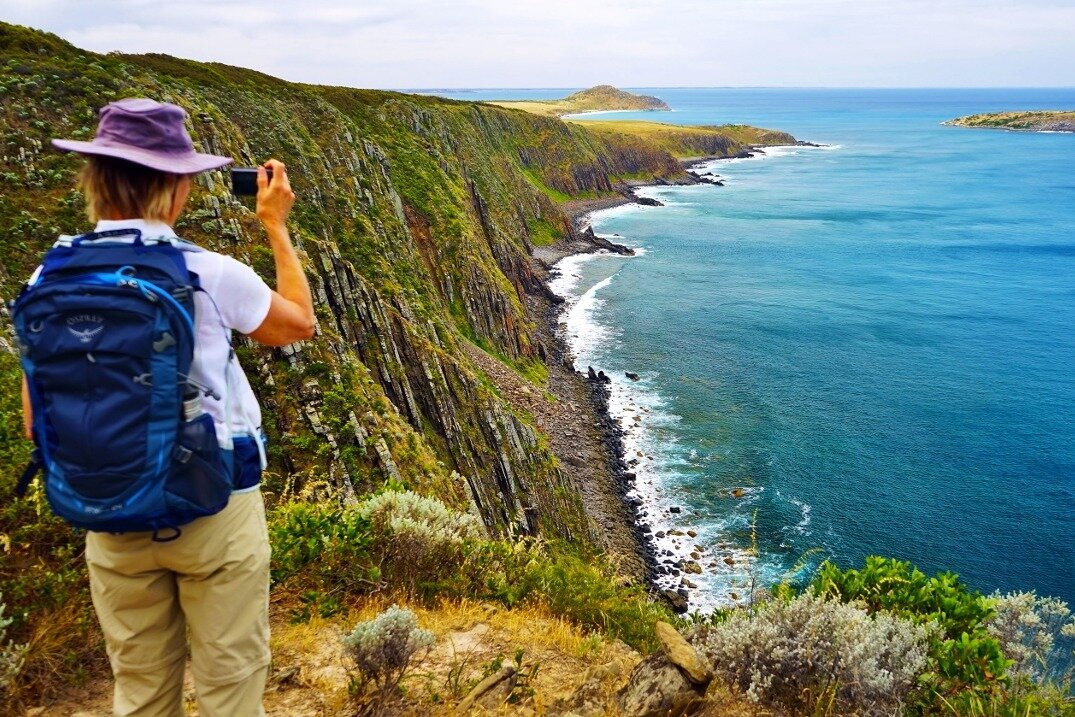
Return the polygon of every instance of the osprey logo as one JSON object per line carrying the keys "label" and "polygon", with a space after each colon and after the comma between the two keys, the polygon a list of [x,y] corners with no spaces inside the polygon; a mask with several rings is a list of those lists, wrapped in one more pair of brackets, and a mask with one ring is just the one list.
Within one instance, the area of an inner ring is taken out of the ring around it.
{"label": "osprey logo", "polygon": [[66,318],[67,330],[77,337],[81,343],[88,344],[99,334],[105,329],[105,322],[104,318],[98,315],[90,314],[80,314]]}

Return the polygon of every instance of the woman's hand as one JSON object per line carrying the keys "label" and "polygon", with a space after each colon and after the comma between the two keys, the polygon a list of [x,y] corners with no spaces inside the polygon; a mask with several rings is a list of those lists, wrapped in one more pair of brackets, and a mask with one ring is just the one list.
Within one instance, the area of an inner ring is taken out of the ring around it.
{"label": "woman's hand", "polygon": [[[316,320],[309,286],[300,261],[290,240],[286,220],[295,200],[295,195],[291,189],[284,164],[271,158],[258,171],[257,215],[265,228],[275,260],[277,287],[273,293],[268,313],[262,324],[249,335],[255,340],[269,346],[281,346],[310,338],[316,330]],[[266,168],[272,168],[272,182],[268,181]]]}
{"label": "woman's hand", "polygon": [[[285,227],[287,218],[295,201],[295,195],[291,188],[286,172],[286,166],[281,162],[271,158],[258,168],[257,181],[258,190],[256,200],[256,214],[266,229]],[[270,182],[265,168],[272,168],[272,178]]]}

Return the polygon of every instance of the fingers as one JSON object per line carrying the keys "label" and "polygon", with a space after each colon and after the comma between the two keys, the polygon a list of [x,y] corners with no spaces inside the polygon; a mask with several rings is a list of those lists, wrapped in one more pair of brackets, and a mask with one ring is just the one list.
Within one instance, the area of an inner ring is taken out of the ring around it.
{"label": "fingers", "polygon": [[295,200],[295,196],[287,176],[286,167],[283,163],[275,159],[268,159],[258,169],[258,183],[257,214],[263,223],[275,224],[285,222]]}
{"label": "fingers", "polygon": [[273,178],[272,183],[274,185],[279,184],[283,186],[289,187],[289,184],[286,171],[286,166],[281,161],[274,159],[269,159],[264,163],[263,167],[271,169]]}

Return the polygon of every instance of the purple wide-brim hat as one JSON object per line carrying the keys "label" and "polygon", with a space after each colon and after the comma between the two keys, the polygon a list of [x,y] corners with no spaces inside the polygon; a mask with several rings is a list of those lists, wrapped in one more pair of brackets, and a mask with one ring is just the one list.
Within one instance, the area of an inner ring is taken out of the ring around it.
{"label": "purple wide-brim hat", "polygon": [[191,174],[220,168],[232,162],[232,158],[196,152],[192,141],[184,126],[186,112],[179,106],[143,98],[129,98],[110,103],[101,109],[95,137],[92,141],[52,139],[52,144],[58,149],[88,155],[96,155],[118,158],[160,171],[178,174]]}

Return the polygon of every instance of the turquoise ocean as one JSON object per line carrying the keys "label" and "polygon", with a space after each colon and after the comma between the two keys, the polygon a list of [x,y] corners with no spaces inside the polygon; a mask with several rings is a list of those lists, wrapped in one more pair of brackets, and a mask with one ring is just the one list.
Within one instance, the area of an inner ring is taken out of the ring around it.
{"label": "turquoise ocean", "polygon": [[[752,580],[779,581],[801,564],[827,558],[852,567],[872,553],[910,560],[926,571],[952,570],[981,591],[1033,590],[1075,601],[1075,135],[954,128],[940,122],[964,114],[1011,109],[1075,109],[1075,89],[882,90],[766,89],[646,89],[672,105],[670,113],[606,113],[595,117],[693,124],[746,123],[784,130],[826,148],[774,148],[751,159],[717,161],[697,169],[718,174],[727,186],[653,187],[639,191],[664,203],[665,207],[623,206],[591,215],[594,231],[640,250],[635,257],[581,256],[563,260],[553,288],[568,299],[562,323],[580,368],[590,365],[613,376],[613,410],[627,430],[628,458],[637,462],[638,491],[665,561],[697,555],[706,572],[692,579],[691,607],[704,608],[744,599]],[[487,90],[443,93],[461,99],[558,97],[566,91]]]}

